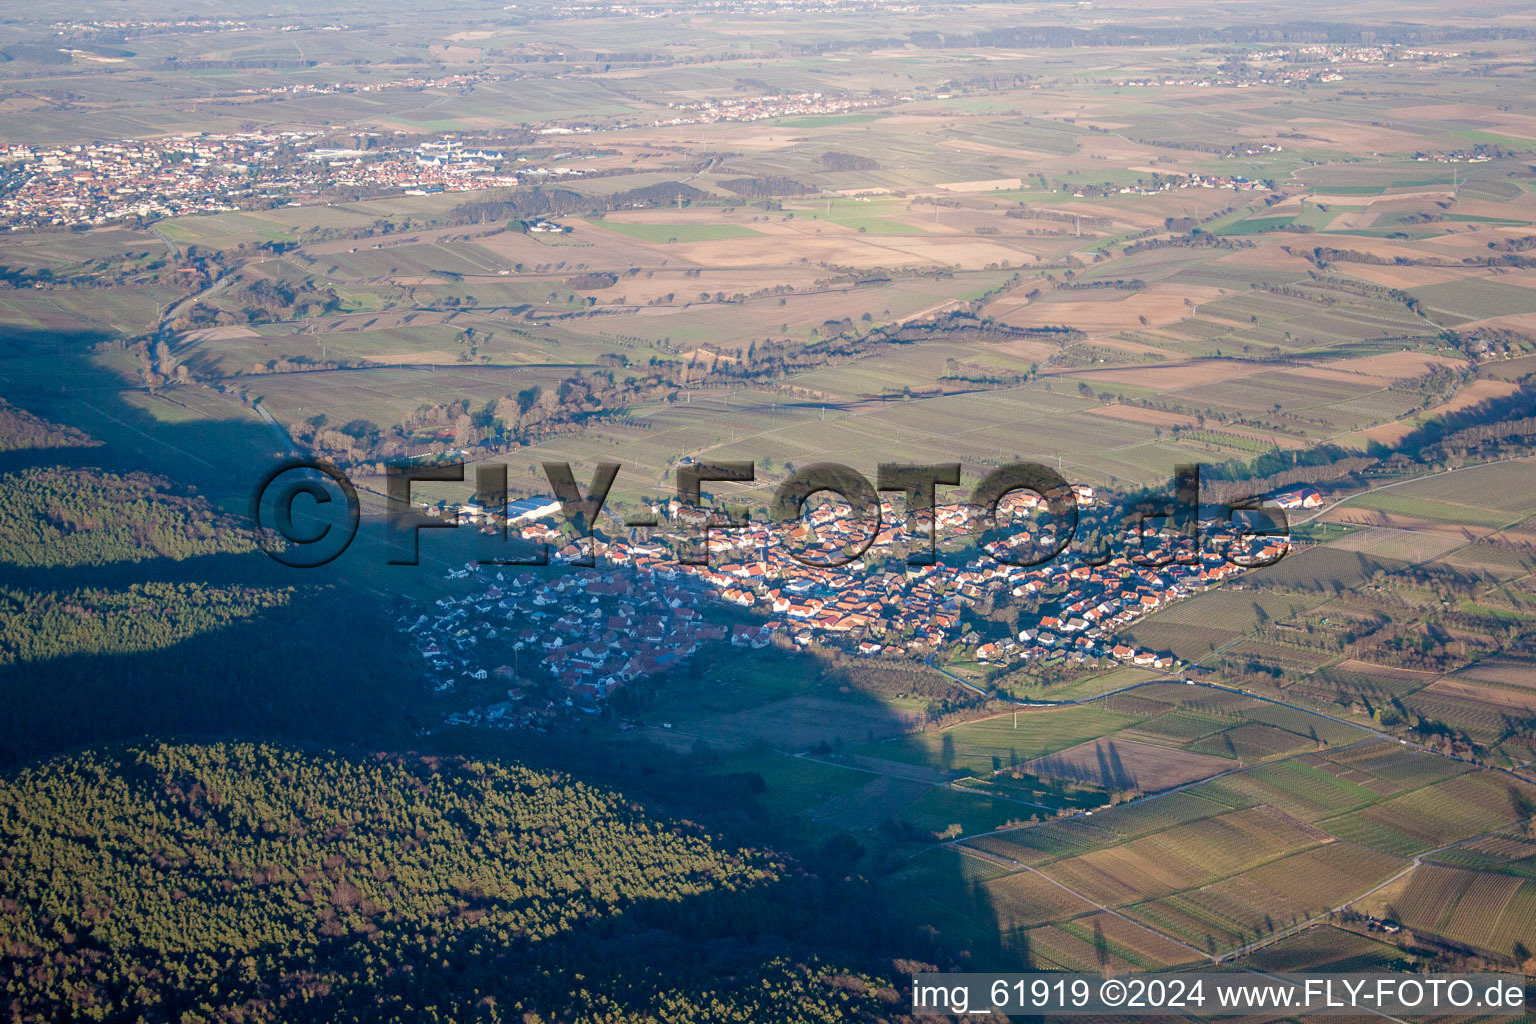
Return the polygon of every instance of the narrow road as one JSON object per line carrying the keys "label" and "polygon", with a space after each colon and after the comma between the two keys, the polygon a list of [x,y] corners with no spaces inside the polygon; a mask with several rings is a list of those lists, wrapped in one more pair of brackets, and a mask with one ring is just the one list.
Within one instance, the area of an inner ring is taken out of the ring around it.
{"label": "narrow road", "polygon": [[288,450],[289,454],[298,455],[304,454],[289,433],[272,415],[265,407],[259,398],[252,404],[252,408],[268,425],[272,430],[280,445]]}

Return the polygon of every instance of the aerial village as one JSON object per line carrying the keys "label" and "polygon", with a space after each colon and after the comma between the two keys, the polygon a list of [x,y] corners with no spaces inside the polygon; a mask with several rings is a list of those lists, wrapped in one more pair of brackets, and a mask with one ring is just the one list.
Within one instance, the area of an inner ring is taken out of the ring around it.
{"label": "aerial village", "polygon": [[427,140],[413,146],[364,150],[319,147],[319,131],[253,131],[50,147],[0,143],[0,225],[11,231],[151,220],[194,213],[224,212],[259,205],[302,205],[318,202],[317,193],[340,189],[383,194],[396,190],[417,195],[538,183],[584,176],[584,168],[550,161],[533,161],[448,138]]}
{"label": "aerial village", "polygon": [[[789,525],[753,521],[735,529],[709,525],[712,511],[671,501],[653,506],[666,522],[649,537],[574,537],[557,529],[558,502],[527,498],[510,505],[505,519],[508,535],[549,547],[551,567],[537,571],[474,561],[448,571],[467,591],[413,610],[399,619],[424,659],[424,684],[442,694],[466,687],[497,699],[447,715],[447,723],[529,728],[573,712],[597,714],[625,687],[688,662],[707,643],[838,651],[847,657],[963,660],[987,666],[1125,664],[1173,672],[1180,666],[1172,656],[1119,642],[1116,635],[1145,615],[1284,556],[1289,538],[1243,534],[1230,525],[1202,521],[1200,548],[1162,528],[1094,566],[1071,549],[1037,566],[1007,564],[1008,538],[940,552],[935,564],[910,565],[913,535],[889,503],[882,503],[881,528],[866,548],[845,565],[826,564],[829,553],[857,551],[869,529],[839,504],[820,504]],[[935,538],[975,537],[983,511],[968,503],[937,505],[932,516]],[[496,513],[480,505],[422,505],[425,512],[494,533],[504,528]],[[1004,596],[1022,608],[1015,631],[964,613]],[[999,516],[1029,515],[1040,502],[1031,492],[1014,492],[999,503]],[[1272,504],[1289,509],[1317,508],[1323,499],[1316,490],[1304,488],[1279,496]],[[704,536],[709,564],[687,564],[677,555]],[[1094,489],[1077,486],[1078,504],[1091,515]],[[1055,542],[1048,526],[1035,538],[1048,547]]]}
{"label": "aerial village", "polygon": [[[422,195],[534,184],[586,176],[589,170],[570,161],[576,154],[522,156],[449,135],[422,141],[374,138],[369,149],[350,149],[324,145],[325,132],[252,130],[52,146],[0,142],[0,227],[12,231],[103,225],[284,204],[297,206],[324,202],[327,192]],[[842,113],[882,104],[873,98],[806,93],[730,98],[678,105],[675,116],[644,122],[622,121],[600,126],[611,131],[664,125],[758,120],[789,116]],[[396,87],[429,88],[471,84],[452,78],[387,83],[285,86],[288,91],[361,92]],[[533,130],[538,137],[583,134],[599,127],[586,122],[553,123]]]}

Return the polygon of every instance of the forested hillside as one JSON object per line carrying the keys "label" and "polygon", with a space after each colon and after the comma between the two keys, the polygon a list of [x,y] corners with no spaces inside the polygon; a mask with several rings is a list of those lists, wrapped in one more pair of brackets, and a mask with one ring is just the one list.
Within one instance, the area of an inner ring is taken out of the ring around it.
{"label": "forested hillside", "polygon": [[[391,629],[387,611],[332,588],[275,589],[187,584],[142,584],[122,591],[0,593],[0,640],[10,661],[0,659],[0,764],[10,764],[82,745],[153,735],[196,735],[381,746],[404,742],[421,724],[422,693],[414,657]],[[334,634],[313,628],[316,622],[345,622],[349,628]]]}
{"label": "forested hillside", "polygon": [[29,593],[0,587],[0,664],[42,660],[63,655],[128,653],[160,649],[288,602],[291,590],[272,591],[246,587],[220,588],[191,583],[143,583],[121,591],[87,589],[64,593]]}
{"label": "forested hillside", "polygon": [[0,398],[0,452],[33,448],[88,447],[99,443],[83,432],[75,428],[49,422]]}
{"label": "forested hillside", "polygon": [[793,896],[805,883],[794,866],[767,852],[733,847],[690,823],[655,820],[638,804],[566,777],[507,764],[411,757],[349,758],[268,745],[148,743],[35,763],[0,781],[0,971],[6,976],[0,1015],[11,1021],[552,1021],[837,1021],[890,1019],[896,994],[865,977],[826,965],[794,938],[814,930],[814,913]]}
{"label": "forested hillside", "polygon": [[20,566],[56,567],[136,562],[157,557],[183,559],[207,554],[248,552],[255,548],[241,523],[216,511],[201,497],[179,491],[167,480],[139,472],[122,476],[97,470],[49,467],[0,476],[0,561]]}

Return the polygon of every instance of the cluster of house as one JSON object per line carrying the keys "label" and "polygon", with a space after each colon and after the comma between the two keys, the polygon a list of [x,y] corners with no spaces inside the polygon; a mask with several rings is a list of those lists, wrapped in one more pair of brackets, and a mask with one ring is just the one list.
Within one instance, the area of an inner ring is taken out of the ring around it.
{"label": "cluster of house", "polygon": [[722,15],[781,16],[793,13],[812,13],[823,15],[873,13],[888,16],[900,13],[930,12],[923,5],[915,3],[897,3],[890,0],[691,0],[684,4],[653,3],[647,0],[640,3],[610,2],[587,2],[552,7],[551,12],[556,16],[586,20],[601,16],[613,16],[650,19],[677,17],[695,18],[704,15]]}
{"label": "cluster of house", "polygon": [[512,76],[480,72],[365,82],[302,82],[279,86],[251,87],[236,90],[237,95],[264,95],[297,94],[322,95],[371,93],[393,90],[415,90],[445,88],[465,89],[479,83],[506,81]]}
{"label": "cluster of house", "polygon": [[[882,526],[857,559],[839,566],[827,554],[862,548],[871,527],[843,506],[820,504],[787,528],[759,522],[705,533],[709,565],[686,564],[677,557],[709,513],[673,502],[654,507],[671,521],[650,537],[570,539],[555,527],[558,502],[527,498],[509,508],[508,531],[551,547],[558,562],[593,556],[599,568],[503,579],[475,596],[439,602],[440,612],[407,624],[428,661],[434,688],[495,674],[511,683],[507,700],[458,714],[450,721],[526,725],[561,709],[560,698],[546,695],[538,707],[527,705],[519,681],[538,674],[553,681],[565,705],[591,710],[632,680],[664,670],[712,639],[750,648],[766,646],[778,635],[800,647],[835,647],[862,656],[948,657],[991,664],[1119,662],[1153,668],[1174,668],[1173,657],[1116,639],[1130,624],[1153,611],[1245,571],[1230,555],[1271,561],[1284,553],[1284,537],[1237,537],[1219,524],[1204,524],[1202,550],[1167,534],[1147,534],[1138,550],[1092,565],[1068,551],[1041,565],[1021,566],[1001,562],[1003,540],[971,548],[968,555],[941,554],[935,565],[905,565],[906,529],[884,505]],[[937,506],[932,520],[938,537],[973,533],[983,512],[970,504]],[[1027,608],[1014,627],[965,610],[992,605],[1006,594]],[[750,623],[732,627],[708,622],[711,599],[751,611]],[[496,514],[476,504],[431,510],[496,529]],[[1035,494],[1014,493],[999,506],[1003,514],[1028,514],[1039,505]],[[476,578],[492,569],[469,564],[448,576]],[[536,669],[521,671],[507,660],[520,651]],[[1092,505],[1093,489],[1078,487],[1079,505]],[[1055,539],[1044,530],[1037,539],[1051,547]]]}
{"label": "cluster of house", "polygon": [[258,195],[258,184],[274,184],[260,169],[269,165],[280,149],[310,142],[318,133],[298,131],[273,132],[253,131],[223,134],[203,134],[152,140],[125,140],[51,147],[22,144],[0,145],[0,162],[12,187],[0,195],[0,222],[15,231],[25,227],[101,224],[116,220],[170,216],[184,213],[233,209],[238,201]]}
{"label": "cluster of house", "polygon": [[1342,80],[1342,75],[1334,71],[1324,71],[1289,66],[1284,70],[1257,70],[1212,76],[1127,79],[1113,82],[1118,87],[1141,88],[1170,87],[1218,88],[1249,88],[1257,86],[1293,86],[1305,83],[1335,81]]}
{"label": "cluster of house", "polygon": [[795,94],[779,94],[748,97],[729,97],[693,103],[669,103],[667,107],[683,111],[674,116],[654,119],[652,126],[662,126],[737,121],[752,121],[791,116],[841,114],[884,105],[887,101],[869,97],[827,96],[820,92],[806,92]]}
{"label": "cluster of house", "polygon": [[[1403,60],[1419,61],[1449,59],[1462,56],[1462,52],[1386,45],[1315,44],[1301,47],[1295,51],[1297,59],[1320,61],[1331,63],[1382,63]],[[1249,55],[1251,59],[1273,59],[1278,51],[1265,51]]]}
{"label": "cluster of house", "polygon": [[[116,221],[233,210],[256,201],[289,200],[290,205],[328,189],[345,188],[379,192],[398,189],[410,194],[463,191],[532,183],[585,174],[580,167],[535,165],[522,156],[512,160],[502,152],[468,146],[452,138],[425,142],[411,149],[367,150],[314,147],[318,131],[210,133],[153,140],[131,140],[52,147],[0,143],[0,222],[13,230],[50,226],[99,225]],[[274,159],[301,151],[303,159]]]}
{"label": "cluster of house", "polygon": [[[1120,187],[1117,191],[1121,194],[1150,195],[1188,188],[1222,188],[1240,191],[1254,191],[1266,188],[1264,181],[1241,176],[1227,176],[1195,173],[1188,176],[1172,176],[1151,184],[1137,184]],[[1281,147],[1266,146],[1264,151],[1275,151]],[[1079,190],[1073,193],[1077,196],[1084,196],[1086,192]]]}
{"label": "cluster of house", "polygon": [[1479,149],[1469,150],[1458,150],[1447,152],[1419,152],[1415,154],[1414,159],[1419,162],[1452,163],[1482,163],[1489,162],[1494,158],[1488,153]]}
{"label": "cluster of house", "polygon": [[1286,510],[1311,509],[1319,508],[1323,503],[1323,496],[1317,489],[1310,487],[1300,487],[1274,496],[1271,500],[1280,508]]}
{"label": "cluster of house", "polygon": [[48,26],[60,34],[71,34],[106,31],[134,31],[174,29],[204,31],[239,31],[251,28],[245,20],[214,18],[166,18],[162,19],[105,19],[71,20],[53,22]]}
{"label": "cluster of house", "polygon": [[[469,686],[496,694],[494,699],[448,715],[446,723],[533,728],[570,708],[595,714],[617,690],[639,679],[665,671],[694,655],[702,643],[729,640],[743,646],[761,647],[770,643],[768,627],[729,627],[707,621],[697,589],[624,570],[610,569],[545,575],[497,570],[484,588],[460,598],[442,597],[427,611],[401,617],[401,627],[414,640],[425,662],[425,683],[438,693]],[[479,579],[493,570],[470,563],[462,571]]]}

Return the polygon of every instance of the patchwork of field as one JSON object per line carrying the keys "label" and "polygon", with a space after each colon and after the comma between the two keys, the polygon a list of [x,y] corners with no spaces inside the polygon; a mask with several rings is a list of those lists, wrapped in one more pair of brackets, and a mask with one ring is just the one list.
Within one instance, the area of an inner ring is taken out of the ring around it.
{"label": "patchwork of field", "polygon": [[[1327,244],[1411,259],[1477,240],[1518,236],[1527,201],[1495,205],[1451,189],[1412,159],[1370,169],[1310,160],[1371,126],[1369,107],[1350,103],[1307,125],[1307,146],[1223,161],[1158,142],[1194,130],[1258,142],[1290,129],[1265,104],[1246,101],[1213,122],[1205,99],[1177,89],[1142,99],[1112,133],[1037,112],[1045,95],[1011,91],[1006,108],[971,102],[949,111],[921,102],[899,112],[628,133],[597,126],[582,157],[598,168],[633,172],[561,183],[595,199],[678,180],[661,153],[730,139],[731,160],[687,177],[703,199],[556,218],[571,234],[529,234],[490,223],[452,223],[463,196],[429,195],[172,218],[156,229],[178,245],[282,245],[282,251],[246,262],[235,285],[266,278],[333,288],[340,308],[299,323],[259,323],[187,333],[181,362],[198,376],[255,392],[290,430],[321,413],[336,424],[365,419],[385,430],[444,392],[424,380],[396,400],[396,367],[479,365],[489,376],[463,394],[477,408],[544,381],[535,367],[559,367],[566,376],[618,355],[638,366],[735,355],[766,338],[812,346],[829,335],[969,308],[1012,325],[1069,325],[1082,339],[1001,345],[936,343],[798,374],[793,386],[710,387],[540,442],[514,460],[619,458],[637,471],[621,477],[616,502],[649,494],[678,457],[706,453],[793,461],[825,456],[873,466],[895,445],[912,457],[983,465],[1006,453],[1060,459],[1073,478],[1098,484],[1158,485],[1180,461],[1224,462],[1327,441],[1366,445],[1496,395],[1492,382],[1478,381],[1426,410],[1421,384],[1434,369],[1467,365],[1439,334],[1471,316],[1526,316],[1535,287],[1488,271],[1340,262],[1318,269],[1298,235],[1264,229],[1310,228],[1309,245],[1330,232],[1422,233],[1423,239],[1327,234]],[[1142,196],[1117,190],[1146,182],[1156,173],[1243,173],[1273,180],[1281,202],[1203,188]],[[1170,212],[1211,223],[1231,244],[1137,246],[1126,238],[1162,230]],[[723,187],[748,175],[785,176],[811,191],[760,206]],[[1023,380],[981,393],[945,373],[950,360]],[[1371,513],[1457,515],[1458,506],[1398,506],[1395,492],[1360,505]],[[354,362],[371,390],[343,386],[323,363]],[[42,324],[69,313],[15,302],[17,322]],[[204,299],[226,315],[243,318],[238,286]],[[113,246],[165,248],[160,236],[118,230]],[[67,259],[68,246],[27,243],[29,261]],[[625,89],[657,87],[654,72],[629,69]],[[868,167],[842,172],[821,159],[830,149]],[[1124,97],[1095,91],[1088,105],[1108,115]],[[592,93],[560,87],[560,101],[590,102]],[[890,69],[878,62],[857,72],[884,83]],[[443,95],[444,125],[456,106],[482,103]],[[290,371],[249,379],[273,361]],[[152,302],[117,322],[153,316]],[[355,238],[383,221],[391,232]],[[1426,210],[1443,220],[1408,224]]]}
{"label": "patchwork of field", "polygon": [[[22,143],[324,125],[373,149],[455,137],[506,150],[505,188],[255,191],[247,209],[6,234],[0,325],[16,337],[74,337],[69,359],[6,352],[0,379],[36,378],[38,399],[128,450],[248,470],[285,441],[328,435],[374,511],[388,459],[430,453],[505,464],[518,493],[546,493],[541,461],[623,464],[608,507],[623,511],[672,491],[683,459],[751,460],[757,478],[719,492],[758,508],[795,464],[962,463],[967,486],[1002,462],[1032,458],[1110,496],[1165,487],[1176,466],[1199,463],[1215,478],[1323,487],[1329,511],[1295,513],[1295,548],[1282,562],[1161,607],[1112,638],[1183,659],[1177,679],[1114,663],[984,666],[958,643],[933,655],[982,688],[1043,703],[1011,708],[937,677],[898,695],[835,678],[808,655],[786,664],[732,656],[667,679],[582,733],[657,747],[693,770],[748,790],[765,819],[837,854],[970,953],[1077,971],[1165,969],[1227,956],[1259,969],[1372,969],[1394,962],[1394,948],[1319,923],[1348,904],[1499,957],[1536,946],[1536,851],[1528,839],[1536,788],[1517,777],[1535,762],[1536,470],[1526,434],[1439,443],[1528,415],[1536,346],[1536,118],[1527,112],[1525,29],[1501,36],[1502,10],[1448,19],[1446,52],[1370,59],[1183,43],[981,45],[1000,28],[992,9],[818,12],[816,26],[727,7],[635,19],[616,53],[612,10],[579,11],[547,30],[528,11],[382,44],[350,29],[288,37],[247,25],[234,42],[166,29],[143,34],[122,69],[9,65],[4,141]],[[1010,633],[1067,600],[1057,593],[964,610],[977,626]],[[730,119],[733,103],[809,92],[842,110]],[[1115,18],[1066,4],[1038,37],[1119,31]],[[418,74],[444,80],[393,91],[370,86]],[[253,100],[275,82],[315,86]]]}
{"label": "patchwork of field", "polygon": [[[1248,768],[1188,788],[1096,812],[966,839],[954,847],[998,874],[984,883],[986,919],[999,929],[1024,931],[1011,945],[1040,953],[1039,963],[1066,967],[1085,963],[1060,937],[1104,921],[1105,907],[1172,944],[1175,962],[1190,962],[1262,946],[1364,897],[1370,906],[1390,896],[1396,906],[1406,883],[1421,919],[1438,898],[1426,888],[1451,871],[1458,885],[1496,856],[1507,880],[1493,887],[1511,902],[1536,873],[1536,847],[1519,838],[1477,839],[1528,818],[1536,787],[1395,743],[1370,739]],[[1478,860],[1472,867],[1415,867],[1416,860],[1435,848],[1438,856]],[[1516,925],[1498,925],[1478,946],[1519,941],[1512,930],[1529,928],[1529,916]],[[1280,958],[1310,947],[1286,938],[1291,945],[1265,954]],[[1368,953],[1351,939],[1339,962]],[[1468,920],[1493,921],[1479,905],[1467,911]],[[1454,925],[1436,919],[1442,935]]]}

